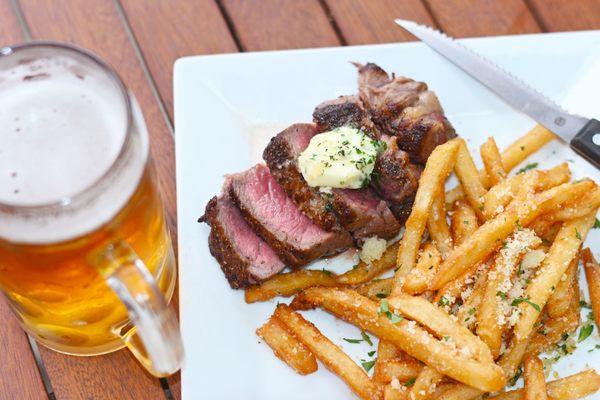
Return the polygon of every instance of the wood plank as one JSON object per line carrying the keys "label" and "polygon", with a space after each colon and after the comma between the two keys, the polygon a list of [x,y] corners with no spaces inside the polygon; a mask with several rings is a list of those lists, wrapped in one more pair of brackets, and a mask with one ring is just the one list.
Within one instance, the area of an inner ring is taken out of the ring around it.
{"label": "wood plank", "polygon": [[600,0],[530,0],[530,5],[535,15],[537,15],[545,30],[553,32],[558,31],[585,30],[591,30],[600,29]]}
{"label": "wood plank", "polygon": [[541,32],[540,28],[526,4],[523,0],[426,0],[429,5],[432,14],[439,27],[451,36],[460,37],[502,35]]}
{"label": "wood plank", "polygon": [[[3,323],[0,332],[0,399],[39,399],[47,396],[37,365],[26,336],[17,319],[11,311],[5,298],[0,295],[0,319]],[[18,20],[12,9],[10,0],[0,0],[0,47],[24,41],[23,33]]]}
{"label": "wood plank", "polygon": [[[175,196],[173,140],[130,41],[115,3],[103,1],[69,0],[58,2],[47,0],[23,0],[21,4],[26,21],[30,27],[34,39],[47,39],[69,41],[90,49],[106,60],[118,71],[127,86],[136,96],[144,113],[149,130],[152,153],[162,187],[171,232],[175,234],[176,209]],[[40,350],[58,399],[163,399],[165,395],[158,380],[148,375],[126,350],[100,357],[84,358],[69,357],[41,348]]]}
{"label": "wood plank", "polygon": [[224,8],[234,26],[242,50],[251,51],[315,47],[335,46],[341,44],[323,8],[317,0],[222,0]]}
{"label": "wood plank", "polygon": [[434,25],[432,18],[423,3],[419,0],[325,0],[327,5],[347,44],[363,44],[408,41],[416,40],[413,36],[399,27],[392,21],[396,18],[403,18],[430,25]]}
{"label": "wood plank", "polygon": [[172,74],[174,61],[179,57],[191,55],[236,52],[238,49],[214,0],[179,0],[175,8],[171,2],[155,2],[152,7],[148,7],[148,2],[144,0],[120,0],[135,37],[139,45],[171,118],[173,113]]}

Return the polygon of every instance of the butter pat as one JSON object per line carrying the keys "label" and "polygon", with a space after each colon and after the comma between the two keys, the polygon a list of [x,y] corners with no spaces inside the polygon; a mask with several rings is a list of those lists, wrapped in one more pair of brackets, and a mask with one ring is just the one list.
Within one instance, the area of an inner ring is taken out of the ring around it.
{"label": "butter pat", "polygon": [[341,127],[333,130],[316,135],[312,138],[308,146],[300,155],[298,159],[298,164],[301,172],[308,185],[315,187],[344,188],[356,189],[368,186],[378,153],[383,150],[384,143],[373,139],[359,129],[348,127]]}

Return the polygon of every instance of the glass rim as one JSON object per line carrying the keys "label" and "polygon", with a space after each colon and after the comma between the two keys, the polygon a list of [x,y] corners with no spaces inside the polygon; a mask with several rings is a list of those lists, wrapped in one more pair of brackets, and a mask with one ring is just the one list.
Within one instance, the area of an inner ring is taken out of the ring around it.
{"label": "glass rim", "polygon": [[72,195],[64,197],[56,201],[32,205],[20,205],[0,201],[0,212],[4,211],[17,213],[34,214],[49,214],[86,201],[92,195],[98,191],[110,178],[127,156],[127,150],[130,145],[132,133],[133,117],[131,97],[120,75],[105,61],[94,53],[84,48],[70,43],[59,41],[32,41],[30,42],[0,47],[0,60],[5,57],[15,56],[21,51],[38,48],[48,48],[71,52],[84,57],[102,70],[116,85],[124,102],[126,117],[125,132],[124,139],[117,155],[106,171],[85,188]]}

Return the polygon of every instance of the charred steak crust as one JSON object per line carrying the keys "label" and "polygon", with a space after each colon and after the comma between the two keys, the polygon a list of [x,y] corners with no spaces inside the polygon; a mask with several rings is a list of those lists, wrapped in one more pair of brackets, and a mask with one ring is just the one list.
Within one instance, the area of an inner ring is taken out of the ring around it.
{"label": "charred steak crust", "polygon": [[341,96],[335,99],[326,101],[318,105],[313,112],[313,121],[317,126],[317,131],[322,132],[329,131],[344,126],[349,126],[361,129],[375,138],[379,138],[380,135],[372,121],[370,120],[366,111],[357,95],[350,95],[348,96]]}
{"label": "charred steak crust", "polygon": [[376,64],[370,63],[363,65],[355,63],[359,72],[359,97],[370,118],[381,133],[398,137],[398,147],[408,152],[411,160],[416,163],[425,163],[433,150],[437,146],[457,136],[454,129],[445,117],[441,106],[435,94],[429,90],[425,83],[402,77],[390,76]]}
{"label": "charred steak crust", "polygon": [[422,167],[411,163],[408,155],[405,151],[398,149],[396,137],[384,137],[388,148],[377,158],[374,168],[374,173],[371,185],[374,189],[383,199],[394,203],[401,202],[413,195],[417,189]]}
{"label": "charred steak crust", "polygon": [[[352,240],[348,232],[344,231],[334,232],[321,231],[326,235],[321,240],[307,248],[300,248],[281,237],[266,227],[265,221],[261,221],[256,218],[254,209],[255,205],[250,204],[242,198],[240,194],[243,190],[241,187],[243,183],[242,177],[234,178],[230,191],[230,195],[234,202],[238,207],[246,220],[257,234],[268,243],[271,248],[275,251],[284,262],[291,267],[297,268],[306,265],[315,259],[336,254],[345,250],[352,245]],[[261,170],[265,166],[258,165],[252,168]],[[269,189],[276,192],[276,188],[272,187]],[[278,185],[274,180],[271,185]],[[313,224],[308,219],[306,223]]]}
{"label": "charred steak crust", "polygon": [[217,214],[217,205],[218,199],[216,195],[208,203],[206,207],[205,213],[199,220],[199,222],[205,222],[210,225],[211,229],[208,241],[210,253],[216,258],[231,287],[235,289],[247,287],[257,282],[248,271],[248,261],[239,255],[232,242],[225,233],[223,225],[218,221]]}
{"label": "charred steak crust", "polygon": [[311,137],[318,132],[313,124],[294,124],[271,139],[263,153],[263,157],[273,176],[288,195],[303,213],[308,217],[318,226],[327,231],[340,231],[341,227],[332,207],[330,199],[322,194],[317,188],[312,187],[307,184],[298,167],[297,160],[298,155],[291,142],[300,131],[306,130],[311,132]]}

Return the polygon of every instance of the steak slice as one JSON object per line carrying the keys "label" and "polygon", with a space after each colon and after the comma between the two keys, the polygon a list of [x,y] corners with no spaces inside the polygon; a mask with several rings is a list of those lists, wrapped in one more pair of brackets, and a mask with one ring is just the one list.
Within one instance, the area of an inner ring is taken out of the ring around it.
{"label": "steak slice", "polygon": [[376,236],[386,239],[391,239],[399,232],[401,226],[390,210],[386,202],[382,200],[369,188],[362,189],[332,189],[332,197],[334,209],[339,213],[340,218],[344,223],[344,227],[350,231],[355,239],[359,242],[370,236]]}
{"label": "steak slice", "polygon": [[228,193],[231,182],[227,181],[224,188],[224,192],[221,196],[212,198],[207,205],[205,213],[198,222],[205,222],[210,225],[211,229],[209,237],[209,248],[212,255],[216,258],[232,288],[243,288],[269,278],[284,269],[285,265],[270,246],[253,231],[231,199]]}
{"label": "steak slice", "polygon": [[404,151],[398,148],[396,137],[385,136],[381,139],[387,143],[387,149],[377,158],[374,168],[374,173],[371,185],[382,198],[393,203],[399,203],[414,195],[417,189],[422,167],[410,163],[408,154]]}
{"label": "steak slice", "polygon": [[341,96],[333,100],[326,101],[318,105],[313,112],[313,120],[316,124],[319,132],[329,131],[344,126],[349,126],[361,129],[375,138],[379,138],[380,134],[373,123],[369,118],[358,96],[352,95],[350,96]]}
{"label": "steak slice", "polygon": [[296,267],[303,266],[318,258],[340,252],[351,246],[352,242],[350,235],[346,231],[328,232],[316,225],[298,209],[296,205],[287,195],[271,174],[266,166],[259,164],[245,172],[231,176],[232,182],[230,191],[233,199],[250,225],[254,228],[254,231],[266,241],[289,266]]}
{"label": "steak slice", "polygon": [[373,122],[382,133],[398,137],[398,146],[409,154],[411,161],[418,163],[425,163],[430,154],[436,146],[443,143],[456,136],[454,129],[444,115],[443,110],[435,94],[429,90],[425,83],[402,77],[390,76],[376,64],[369,63],[365,65],[357,64],[359,74],[359,97]]}
{"label": "steak slice", "polygon": [[307,216],[317,225],[327,231],[340,231],[341,227],[329,201],[317,188],[312,187],[307,184],[298,167],[297,159],[300,154],[308,145],[313,136],[318,133],[315,124],[294,124],[272,138],[270,142],[263,152],[263,157],[273,176],[302,212]]}

